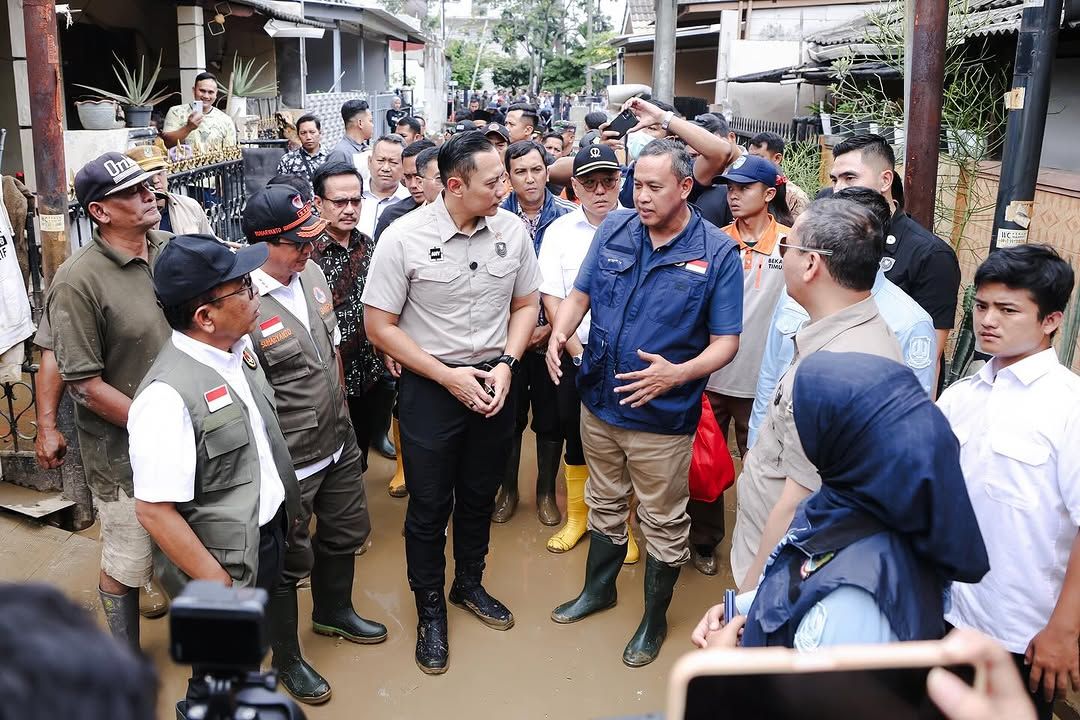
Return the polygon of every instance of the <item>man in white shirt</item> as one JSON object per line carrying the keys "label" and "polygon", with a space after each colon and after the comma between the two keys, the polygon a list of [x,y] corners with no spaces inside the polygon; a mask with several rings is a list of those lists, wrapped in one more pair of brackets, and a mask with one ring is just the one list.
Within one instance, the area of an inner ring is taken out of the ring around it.
{"label": "man in white shirt", "polygon": [[[579,208],[553,220],[546,233],[547,241],[540,247],[539,262],[543,278],[540,288],[542,302],[549,318],[554,319],[560,304],[571,292],[580,267],[591,245],[596,231],[611,210],[617,208],[621,169],[614,151],[606,145],[593,144],[575,154],[572,181],[574,192],[581,202]],[[588,472],[580,437],[580,402],[575,381],[589,337],[590,318],[587,313],[574,335],[568,339],[559,369],[563,376],[556,389],[558,415],[565,444],[564,472],[567,485],[567,519],[565,525],[547,541],[547,549],[554,553],[563,553],[573,548],[587,531],[587,508],[583,497]],[[628,532],[629,544],[624,564],[632,564],[640,558],[632,533]]]}
{"label": "man in white shirt", "polygon": [[370,237],[374,237],[376,227],[383,211],[390,206],[412,195],[402,183],[404,168],[402,161],[402,154],[405,146],[403,140],[398,135],[385,135],[375,142],[368,160],[369,179],[365,179],[360,217],[357,227],[360,232]]}
{"label": "man in white shirt", "polygon": [[210,235],[179,235],[165,247],[155,268],[154,287],[173,334],[148,372],[131,405],[127,423],[137,517],[155,542],[155,571],[166,591],[174,597],[190,579],[217,580],[228,586],[258,586],[270,592],[279,582],[284,563],[288,508],[295,517],[299,508],[299,489],[273,404],[273,395],[245,334],[254,328],[260,303],[254,294],[249,273],[267,261],[266,246],[258,245],[234,252]]}
{"label": "man in white shirt", "polygon": [[991,564],[991,570],[978,584],[952,584],[952,607],[945,618],[956,627],[970,627],[994,637],[1011,652],[1028,685],[1040,720],[1051,719],[1054,699],[1080,687],[1080,533],[1080,379],[1059,362],[1052,344],[1074,285],[1074,271],[1051,247],[1041,245],[1024,245],[992,253],[975,273],[974,328],[978,350],[994,356],[977,374],[953,385],[942,395],[938,405],[949,420],[961,446],[961,464]]}

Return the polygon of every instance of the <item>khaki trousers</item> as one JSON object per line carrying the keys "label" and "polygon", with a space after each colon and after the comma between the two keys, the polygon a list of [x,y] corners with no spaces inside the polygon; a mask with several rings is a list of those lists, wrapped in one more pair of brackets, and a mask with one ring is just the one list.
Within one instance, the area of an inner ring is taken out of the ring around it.
{"label": "khaki trousers", "polygon": [[581,439],[589,474],[585,490],[589,529],[605,535],[618,545],[628,542],[626,522],[631,492],[635,493],[639,501],[637,512],[648,553],[658,560],[672,566],[682,565],[689,560],[688,540],[690,524],[687,506],[689,498],[688,476],[694,435],[668,435],[618,428],[599,419],[582,404],[581,415]]}

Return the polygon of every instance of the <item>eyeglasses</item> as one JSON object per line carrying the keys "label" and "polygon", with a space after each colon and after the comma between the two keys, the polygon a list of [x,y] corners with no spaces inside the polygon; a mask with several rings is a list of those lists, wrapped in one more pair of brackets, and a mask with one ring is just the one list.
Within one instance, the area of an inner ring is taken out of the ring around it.
{"label": "eyeglasses", "polygon": [[610,190],[615,188],[619,182],[619,177],[610,177],[606,178],[590,178],[578,181],[587,192],[594,192],[598,185],[602,186],[606,190]]}
{"label": "eyeglasses", "polygon": [[323,199],[332,205],[336,210],[342,210],[350,205],[354,205],[359,208],[362,202],[362,197],[352,197],[348,198],[333,199],[325,198]]}
{"label": "eyeglasses", "polygon": [[799,245],[794,245],[778,242],[777,245],[780,249],[780,253],[781,257],[784,257],[788,249],[794,249],[806,252],[818,253],[823,256],[830,256],[834,254],[834,251],[830,249],[816,248]]}
{"label": "eyeglasses", "polygon": [[141,194],[143,190],[149,191],[152,194],[156,192],[156,188],[153,185],[151,180],[148,180],[142,183],[139,183],[111,194],[106,197],[133,197]]}
{"label": "eyeglasses", "polygon": [[252,281],[250,275],[244,275],[240,289],[230,293],[208,300],[205,304],[212,304],[226,299],[232,296],[246,292],[250,301],[254,296],[254,290]]}

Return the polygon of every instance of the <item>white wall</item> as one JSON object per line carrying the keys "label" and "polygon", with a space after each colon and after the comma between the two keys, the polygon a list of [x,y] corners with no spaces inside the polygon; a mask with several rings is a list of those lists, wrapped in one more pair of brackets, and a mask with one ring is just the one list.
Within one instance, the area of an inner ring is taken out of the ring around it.
{"label": "white wall", "polygon": [[[774,83],[728,83],[728,100],[734,115],[764,120],[790,121],[795,112],[796,90],[794,85],[781,85]],[[800,61],[801,43],[796,41],[756,40],[736,40],[732,43],[727,76],[732,77],[797,65]],[[797,114],[803,114],[801,107]]]}
{"label": "white wall", "polygon": [[797,41],[822,30],[834,27],[864,14],[873,7],[865,4],[851,5],[833,5],[813,7],[794,8],[760,9],[755,5],[750,15],[750,23],[745,37],[750,40],[786,40]]}

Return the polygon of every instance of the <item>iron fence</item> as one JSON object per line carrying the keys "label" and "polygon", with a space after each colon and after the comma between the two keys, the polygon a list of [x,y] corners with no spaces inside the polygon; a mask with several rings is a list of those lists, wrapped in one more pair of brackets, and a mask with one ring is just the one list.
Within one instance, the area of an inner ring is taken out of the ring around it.
{"label": "iron fence", "polygon": [[[22,377],[14,382],[0,384],[0,455],[12,455],[33,449],[37,429],[35,401],[37,364],[33,362],[33,346],[30,338],[25,343],[25,357],[22,367]],[[37,324],[43,310],[43,293],[41,256],[34,232],[33,211],[27,213],[26,228],[27,265],[30,285],[28,292],[33,319]]]}
{"label": "iron fence", "polygon": [[168,175],[168,191],[193,198],[202,205],[217,236],[222,239],[237,242],[243,241],[244,237],[241,228],[242,213],[246,198],[244,182],[243,160],[237,159],[204,166]]}
{"label": "iron fence", "polygon": [[730,122],[731,129],[742,142],[747,142],[756,135],[763,132],[771,132],[779,135],[789,142],[799,142],[816,141],[817,136],[821,134],[820,122],[818,116],[793,117],[789,122],[765,120],[736,116]]}

